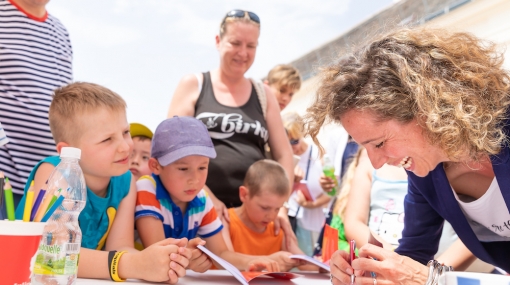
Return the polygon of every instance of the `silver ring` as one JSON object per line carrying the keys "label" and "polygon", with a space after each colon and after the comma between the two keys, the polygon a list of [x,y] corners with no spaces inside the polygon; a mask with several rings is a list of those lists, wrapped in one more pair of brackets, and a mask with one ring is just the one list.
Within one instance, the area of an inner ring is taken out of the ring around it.
{"label": "silver ring", "polygon": [[355,284],[355,277],[356,277],[353,273],[351,276],[351,277],[350,281],[352,282],[349,284],[352,284],[350,285]]}
{"label": "silver ring", "polygon": [[375,276],[373,279],[373,285],[377,285],[377,280]]}

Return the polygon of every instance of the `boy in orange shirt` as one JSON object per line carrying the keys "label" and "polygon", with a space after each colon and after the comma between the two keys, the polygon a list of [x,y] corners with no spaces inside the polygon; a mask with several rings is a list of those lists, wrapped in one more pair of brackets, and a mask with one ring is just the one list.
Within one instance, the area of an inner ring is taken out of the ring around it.
{"label": "boy in orange shirt", "polygon": [[[291,248],[287,248],[283,232],[280,231],[279,235],[274,236],[274,222],[280,209],[288,199],[289,183],[286,173],[282,166],[274,161],[265,159],[258,161],[250,166],[246,174],[243,185],[240,188],[240,198],[243,203],[240,207],[229,209],[230,223],[224,225],[224,236],[229,249],[240,253],[251,255],[271,255],[282,251],[294,254],[304,254],[296,245]],[[279,270],[286,271],[298,266],[300,270],[317,270],[317,267],[312,265],[302,265],[303,262],[295,259],[291,259],[287,256],[284,267]]]}

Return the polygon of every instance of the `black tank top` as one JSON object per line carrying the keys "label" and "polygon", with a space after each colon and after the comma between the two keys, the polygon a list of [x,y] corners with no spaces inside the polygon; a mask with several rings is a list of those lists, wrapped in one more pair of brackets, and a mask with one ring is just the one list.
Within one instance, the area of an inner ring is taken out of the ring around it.
{"label": "black tank top", "polygon": [[253,85],[250,97],[245,105],[238,107],[231,107],[220,104],[214,96],[210,73],[203,73],[203,85],[195,107],[195,116],[206,125],[218,156],[210,161],[208,175],[206,184],[217,197],[228,207],[237,207],[241,205],[239,194],[239,188],[242,184],[248,168],[255,162],[264,158],[264,145],[268,139],[268,132],[262,109],[255,89]]}

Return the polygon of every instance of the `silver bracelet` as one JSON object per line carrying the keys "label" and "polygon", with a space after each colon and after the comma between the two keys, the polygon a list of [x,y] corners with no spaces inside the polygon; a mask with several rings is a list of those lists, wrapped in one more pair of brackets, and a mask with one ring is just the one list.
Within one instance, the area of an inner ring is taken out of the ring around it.
{"label": "silver bracelet", "polygon": [[446,265],[440,263],[436,260],[432,260],[427,263],[427,267],[429,267],[429,272],[427,280],[425,284],[426,285],[437,285],[439,280],[439,277],[442,275],[446,272],[450,271],[454,271],[453,267],[451,266],[444,266]]}

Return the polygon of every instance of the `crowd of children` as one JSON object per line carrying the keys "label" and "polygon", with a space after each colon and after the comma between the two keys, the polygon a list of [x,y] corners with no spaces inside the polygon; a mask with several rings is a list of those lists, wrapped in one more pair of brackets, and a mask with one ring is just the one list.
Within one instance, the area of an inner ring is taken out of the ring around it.
{"label": "crowd of children", "polygon": [[[208,194],[204,189],[210,160],[217,156],[206,126],[194,117],[176,116],[162,121],[154,132],[142,124],[127,122],[124,100],[110,89],[91,83],[76,82],[56,90],[49,111],[50,126],[58,151],[67,146],[81,148],[82,154],[81,165],[87,186],[87,203],[79,218],[83,236],[78,276],[90,278],[108,278],[110,274],[108,266],[108,252],[126,250],[119,265],[119,275],[123,278],[137,278],[149,281],[167,281],[174,284],[187,268],[200,273],[220,266],[196,247],[203,244],[211,251],[241,270],[287,271],[296,267],[302,270],[318,270],[315,266],[288,257],[293,254],[311,254],[312,238],[312,231],[317,234],[324,223],[323,209],[331,199],[321,190],[321,165],[317,149],[305,142],[302,132],[303,124],[298,114],[291,113],[284,116],[284,125],[295,154],[301,157],[298,167],[305,169],[305,180],[300,180],[314,196],[311,201],[306,200],[300,190],[289,196],[290,182],[285,170],[279,163],[269,159],[259,160],[250,166],[239,189],[240,206],[228,209],[230,222],[222,223]],[[347,197],[353,195],[350,190],[361,151],[347,172],[338,198],[334,204],[331,225],[339,230],[339,249],[347,249],[347,240],[343,224]],[[275,235],[274,224],[279,211],[284,205],[299,218],[296,229],[299,244],[287,243],[282,231]],[[40,190],[61,158],[54,156],[44,159],[35,166],[28,178]],[[297,90],[280,82],[285,76],[278,81],[265,81],[283,90]],[[22,216],[24,202],[24,197],[16,212],[17,219]],[[381,238],[382,243],[394,243],[396,239]],[[319,210],[315,214],[305,212],[313,209]],[[373,231],[382,236],[387,233]],[[357,230],[356,235],[366,235]],[[284,98],[282,108],[286,107]]]}

